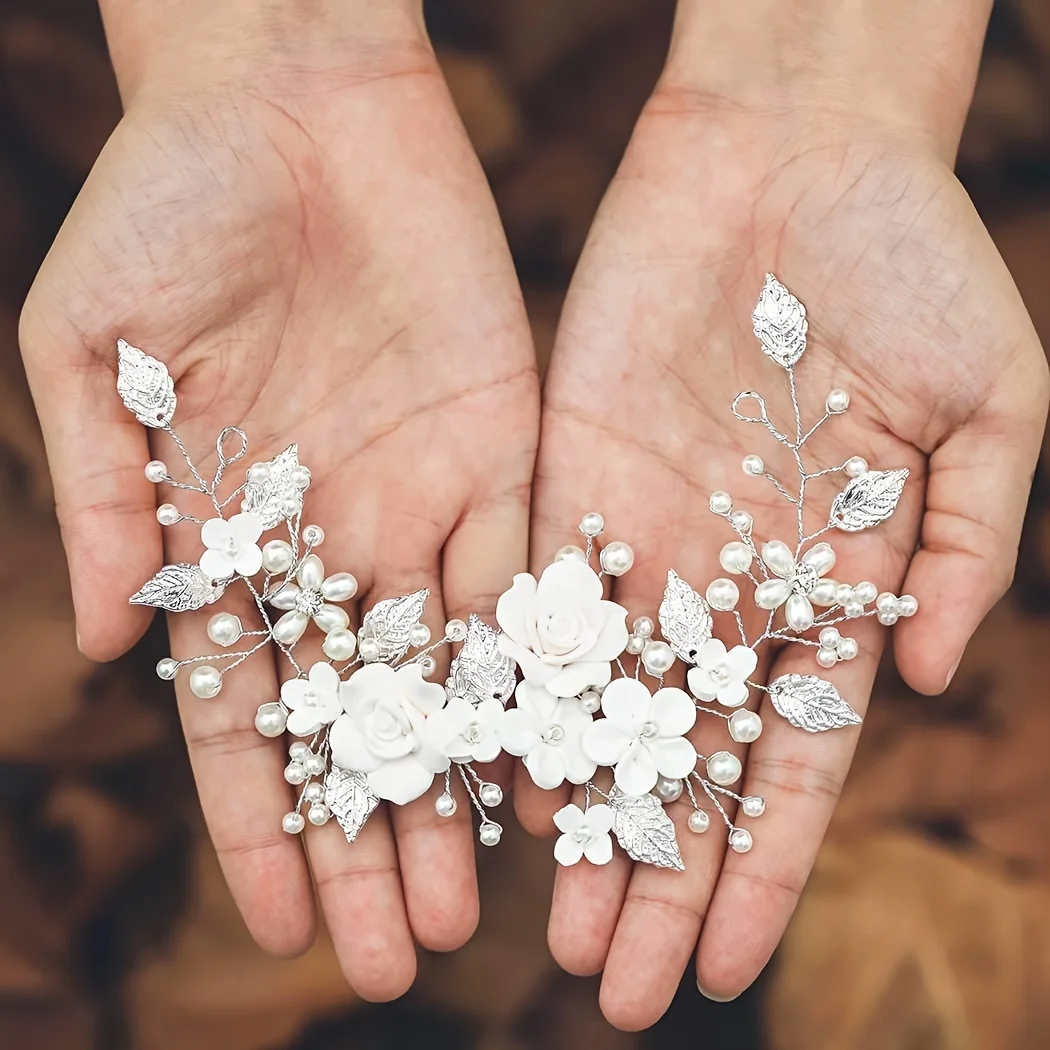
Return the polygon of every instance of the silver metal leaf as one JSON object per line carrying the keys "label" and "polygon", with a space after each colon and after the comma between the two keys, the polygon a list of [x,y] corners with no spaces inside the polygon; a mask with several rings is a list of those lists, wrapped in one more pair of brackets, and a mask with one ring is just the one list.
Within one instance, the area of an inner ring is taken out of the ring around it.
{"label": "silver metal leaf", "polygon": [[[256,515],[261,519],[264,530],[273,528],[286,518],[291,518],[296,513],[301,513],[303,505],[303,490],[293,483],[291,476],[293,469],[299,466],[297,444],[293,443],[269,462],[270,472],[265,480],[259,482],[248,480],[244,486],[242,509]],[[288,513],[287,506],[290,500],[294,504],[293,513]]]}
{"label": "silver metal leaf", "polygon": [[476,705],[482,701],[495,698],[504,704],[513,694],[516,683],[516,672],[514,660],[500,652],[498,644],[499,633],[475,614],[471,614],[468,621],[466,638],[456,657],[452,661],[445,689],[450,697],[461,697]]}
{"label": "silver metal leaf", "polygon": [[773,274],[767,273],[762,291],[753,312],[752,318],[755,335],[761,340],[764,352],[784,368],[791,368],[805,352],[808,326],[805,307]]}
{"label": "silver metal leaf", "polygon": [[851,480],[847,485],[834,499],[829,516],[829,524],[844,531],[854,532],[875,526],[893,515],[909,472],[907,468],[885,471],[869,471]]}
{"label": "silver metal leaf", "polygon": [[429,589],[422,589],[411,594],[378,602],[363,618],[360,639],[370,638],[375,640],[379,647],[378,661],[389,663],[404,657],[410,646],[411,627],[420,621],[429,593]]}
{"label": "silver metal leaf", "polygon": [[172,612],[192,611],[213,603],[223,594],[228,581],[213,581],[204,574],[198,566],[189,564],[166,565],[148,581],[129,600],[130,604],[150,606]]}
{"label": "silver metal leaf", "polygon": [[685,870],[677,842],[674,824],[666,813],[660,800],[652,794],[629,796],[614,786],[608,798],[608,803],[613,812],[613,832],[622,848],[635,861],[680,871]]}
{"label": "silver metal leaf", "polygon": [[381,801],[369,788],[366,775],[333,765],[324,782],[326,803],[345,833],[348,842],[353,843],[361,829]]}
{"label": "silver metal leaf", "polygon": [[709,607],[705,599],[673,571],[669,570],[664,594],[658,614],[663,637],[680,658],[690,664],[695,663],[698,652],[712,636],[712,619]]}
{"label": "silver metal leaf", "polygon": [[176,407],[176,398],[173,380],[164,364],[120,338],[117,344],[118,362],[117,391],[125,406],[147,427],[162,428],[170,422]]}
{"label": "silver metal leaf", "polygon": [[862,719],[840,695],[834,685],[816,676],[810,675],[787,674],[776,679],[769,685],[769,694],[775,710],[796,727],[813,733],[860,724]]}

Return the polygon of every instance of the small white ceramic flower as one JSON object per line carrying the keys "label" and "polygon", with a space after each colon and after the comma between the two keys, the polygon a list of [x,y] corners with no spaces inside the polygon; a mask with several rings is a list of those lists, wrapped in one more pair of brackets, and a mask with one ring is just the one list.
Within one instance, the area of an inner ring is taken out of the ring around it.
{"label": "small white ceramic flower", "polygon": [[574,784],[585,784],[594,774],[598,765],[584,753],[582,742],[584,732],[594,719],[576,698],[556,698],[546,688],[522,681],[516,688],[516,708],[505,711],[499,726],[499,734],[503,749],[509,753],[523,758],[525,767],[538,787],[549,790],[556,788],[566,780]]}
{"label": "small white ceramic flower", "polygon": [[745,703],[748,697],[748,689],[746,682],[757,666],[757,656],[753,649],[739,644],[727,652],[726,646],[718,639],[709,639],[702,647],[696,659],[696,665],[688,673],[688,685],[694,696],[704,701],[716,701],[727,707],[737,707]]}
{"label": "small white ceramic flower", "polygon": [[501,651],[516,660],[526,681],[544,687],[556,697],[573,697],[593,686],[603,687],[611,678],[611,662],[623,652],[627,643],[626,610],[614,602],[603,600],[602,582],[590,567],[575,559],[566,559],[547,566],[538,582],[529,574],[515,575],[512,588],[499,597],[495,616],[503,632],[500,638]]}
{"label": "small white ceramic flower", "polygon": [[426,740],[424,730],[427,718],[442,708],[446,699],[443,686],[425,681],[419,664],[408,664],[396,670],[385,664],[375,663],[360,668],[343,684],[341,692],[345,714],[336,719],[329,734],[334,765],[365,774],[371,789],[378,797],[400,805],[413,801],[428,790],[435,775],[448,769],[451,762]]}
{"label": "small white ceramic flower", "polygon": [[506,713],[501,703],[495,699],[487,699],[475,706],[462,697],[451,697],[446,706],[428,716],[424,733],[427,742],[443,755],[456,762],[492,762],[500,752],[499,726]]}
{"label": "small white ceramic flower", "polygon": [[605,718],[594,722],[585,730],[582,743],[585,754],[599,765],[615,767],[615,783],[628,795],[642,795],[652,790],[659,777],[684,778],[695,768],[697,757],[694,747],[684,736],[695,724],[696,710],[694,701],[681,688],[662,688],[652,695],[644,684],[632,678],[618,678],[604,689],[601,705]]}
{"label": "small white ceramic flower", "polygon": [[329,603],[336,601],[345,601],[356,593],[357,583],[348,573],[338,573],[326,578],[323,562],[317,555],[310,554],[301,562],[296,575],[298,585],[288,582],[275,592],[270,601],[275,608],[286,611],[274,625],[274,636],[284,644],[293,644],[302,637],[311,618],[323,632],[346,628],[349,623],[348,613],[338,606]]}
{"label": "small white ceramic flower", "polygon": [[206,549],[200,560],[200,567],[203,573],[214,580],[227,579],[235,574],[250,577],[259,572],[262,564],[262,554],[257,542],[263,531],[262,523],[257,515],[250,513],[238,513],[229,519],[217,518],[210,519],[203,524],[201,531],[201,539]]}
{"label": "small white ceramic flower", "polygon": [[287,721],[287,728],[290,733],[299,737],[311,736],[323,726],[332,722],[344,713],[341,692],[344,686],[334,668],[324,662],[318,662],[311,667],[307,678],[296,678],[284,682],[281,688],[281,697],[284,704],[290,711]]}
{"label": "small white ceramic flower", "polygon": [[834,596],[835,586],[834,581],[821,579],[835,565],[835,553],[827,542],[817,543],[796,562],[790,548],[782,541],[770,541],[763,545],[761,553],[763,563],[775,576],[759,584],[755,592],[755,602],[759,607],[770,611],[786,604],[785,614],[788,625],[794,630],[801,632],[812,627],[814,620],[813,604],[828,606],[835,604]]}
{"label": "small white ceramic flower", "polygon": [[606,865],[612,859],[613,849],[610,833],[613,823],[613,812],[607,804],[596,804],[583,811],[577,805],[571,804],[555,813],[553,820],[561,835],[555,843],[554,856],[558,863],[564,866],[576,865],[584,856],[591,864]]}

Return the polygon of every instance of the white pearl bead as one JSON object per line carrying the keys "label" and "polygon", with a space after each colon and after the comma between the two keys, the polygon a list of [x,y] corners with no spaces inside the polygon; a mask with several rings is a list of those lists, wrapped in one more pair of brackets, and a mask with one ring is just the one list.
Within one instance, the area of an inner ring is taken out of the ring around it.
{"label": "white pearl bead", "polygon": [[166,657],[157,662],[156,668],[156,672],[159,677],[164,680],[170,680],[174,678],[177,672],[179,665],[177,661],[170,657]]}
{"label": "white pearl bead", "polygon": [[882,592],[877,597],[875,602],[877,611],[882,612],[897,611],[897,597],[890,592]]}
{"label": "white pearl bead", "polygon": [[494,846],[498,844],[500,840],[502,832],[501,826],[493,822],[485,821],[480,825],[479,834],[479,839],[482,844],[486,846]]}
{"label": "white pearl bead", "polygon": [[753,845],[753,840],[751,834],[746,829],[736,828],[730,833],[729,840],[730,847],[737,853],[746,853],[750,851]]}
{"label": "white pearl bead", "polygon": [[420,648],[426,646],[429,642],[431,638],[431,632],[429,627],[423,623],[416,623],[410,628],[409,635],[409,640],[412,647]]}
{"label": "white pearl bead", "polygon": [[600,557],[600,563],[603,570],[610,576],[619,577],[625,574],[634,565],[634,552],[628,544],[621,541],[615,541],[603,548]]}
{"label": "white pearl bead", "polygon": [[732,509],[732,500],[730,494],[727,492],[719,490],[711,494],[709,501],[709,508],[713,513],[721,515],[726,515],[730,513]]}
{"label": "white pearl bead", "polygon": [[793,593],[788,596],[785,608],[785,616],[788,627],[797,632],[805,632],[812,627],[814,620],[814,611],[811,603],[804,595]]}
{"label": "white pearl bead", "polygon": [[877,617],[880,623],[885,626],[892,626],[897,622],[899,615],[895,609],[893,610],[887,610],[878,612]]}
{"label": "white pearl bead", "polygon": [[292,484],[299,490],[304,490],[309,487],[312,477],[310,469],[303,465],[299,465],[290,471],[288,477]]}
{"label": "white pearl bead", "polygon": [[502,789],[498,784],[487,782],[480,785],[478,792],[479,798],[483,805],[493,807],[500,805],[504,797]]}
{"label": "white pearl bead", "polygon": [[867,581],[863,581],[854,586],[854,593],[856,600],[864,604],[873,602],[877,596],[877,589],[873,582]]}
{"label": "white pearl bead", "polygon": [[593,714],[599,711],[601,702],[601,698],[599,694],[593,690],[588,690],[580,695],[580,704],[582,708],[586,713]]}
{"label": "white pearl bead", "polygon": [[593,538],[601,534],[604,529],[605,523],[602,515],[595,512],[590,512],[585,515],[581,521],[579,527],[579,531],[584,535]]}
{"label": "white pearl bead", "polygon": [[273,625],[272,632],[275,640],[284,645],[291,645],[299,641],[304,633],[309,622],[309,617],[304,613],[292,610],[286,613]]}
{"label": "white pearl bead", "polygon": [[309,547],[318,547],[323,544],[325,537],[324,529],[314,523],[306,526],[303,530],[302,535],[303,540]]}
{"label": "white pearl bead", "polygon": [[836,587],[835,600],[837,604],[844,606],[854,601],[854,595],[853,588],[847,584],[840,584]]}
{"label": "white pearl bead", "polygon": [[262,705],[258,708],[255,718],[255,728],[263,737],[274,738],[279,736],[285,731],[287,720],[287,714],[285,710],[280,704],[271,702]]}
{"label": "white pearl bead", "polygon": [[298,834],[302,832],[305,826],[305,821],[301,814],[294,812],[289,812],[282,818],[282,826],[284,831],[289,834]]}
{"label": "white pearl bead", "polygon": [[755,476],[765,473],[765,466],[761,457],[757,455],[752,454],[745,457],[742,461],[742,470],[746,475]]}
{"label": "white pearl bead", "polygon": [[675,662],[675,655],[672,649],[666,642],[658,641],[649,641],[643,648],[641,657],[644,668],[649,674],[659,677],[666,673]]}
{"label": "white pearl bead", "polygon": [[817,650],[816,659],[819,665],[823,668],[828,669],[834,666],[838,661],[838,656],[835,648],[821,648]]}
{"label": "white pearl bead", "polygon": [[809,592],[809,596],[811,603],[824,607],[828,607],[836,604],[836,592],[839,585],[836,581],[829,579],[825,579],[819,581],[813,589]]}
{"label": "white pearl bead", "polygon": [[294,497],[288,497],[281,502],[281,511],[283,516],[287,519],[291,519],[301,511],[301,499]]}
{"label": "white pearl bead", "polygon": [[359,638],[358,649],[361,660],[367,663],[376,661],[379,657],[380,653],[380,646],[377,640],[371,637]]}
{"label": "white pearl bead", "polygon": [[633,633],[639,636],[648,638],[652,635],[655,628],[655,624],[651,618],[647,616],[641,616],[634,621],[633,628]]}
{"label": "white pearl bead", "polygon": [[214,614],[209,621],[207,627],[207,633],[210,640],[223,647],[228,647],[238,641],[244,632],[240,619],[235,615],[225,612]]}
{"label": "white pearl bead", "polygon": [[222,686],[222,677],[218,669],[211,665],[200,665],[191,671],[189,682],[191,691],[199,698],[208,699],[215,697],[220,691]]}
{"label": "white pearl bead", "polygon": [[710,818],[706,811],[695,809],[690,815],[688,819],[688,827],[691,832],[699,834],[707,831],[710,825]]}
{"label": "white pearl bead", "polygon": [[844,661],[852,660],[858,655],[859,647],[855,638],[848,637],[841,638],[836,647],[836,652],[839,658]]}
{"label": "white pearl bead", "polygon": [[658,779],[653,791],[660,800],[665,803],[672,803],[678,799],[682,794],[684,789],[682,780],[678,778],[673,778],[661,776]]}
{"label": "white pearl bead", "polygon": [[325,794],[324,786],[320,782],[314,781],[307,785],[304,791],[304,797],[307,801],[314,802],[319,802],[324,800]]}
{"label": "white pearl bead", "polygon": [[706,590],[706,599],[710,606],[719,611],[732,611],[736,606],[740,597],[739,587],[730,579],[723,577],[711,581]]}
{"label": "white pearl bead", "polygon": [[851,478],[856,478],[868,472],[868,463],[862,456],[853,456],[847,460],[843,467],[844,472]]}
{"label": "white pearl bead", "polygon": [[435,801],[434,807],[437,814],[442,817],[450,817],[455,814],[458,807],[455,797],[447,792],[443,792]]}
{"label": "white pearl bead", "polygon": [[720,565],[726,571],[733,574],[740,574],[745,572],[750,568],[753,558],[750,548],[741,541],[733,541],[726,544],[721,550],[719,556]]}
{"label": "white pearl bead", "polygon": [[329,819],[331,814],[327,806],[321,803],[317,803],[310,806],[308,813],[308,817],[311,824],[315,826],[323,826]]}
{"label": "white pearl bead", "polygon": [[859,601],[850,601],[844,605],[843,610],[845,614],[848,618],[858,618],[864,616],[864,607]]}
{"label": "white pearl bead", "polygon": [[298,785],[304,782],[307,778],[307,773],[303,764],[298,761],[292,761],[284,768],[284,778],[289,784]]}
{"label": "white pearl bead", "polygon": [[451,642],[461,642],[466,639],[468,632],[467,624],[462,619],[450,619],[445,626],[445,635]]}
{"label": "white pearl bead", "polygon": [[776,540],[764,543],[761,549],[762,560],[769,569],[782,578],[790,577],[795,569],[795,561],[791,549],[783,542]]}
{"label": "white pearl bead", "polygon": [[733,526],[739,533],[748,534],[751,532],[753,525],[753,517],[747,510],[737,510],[732,513],[730,519]]}
{"label": "white pearl bead", "polygon": [[831,414],[840,414],[846,411],[850,403],[850,398],[847,391],[840,388],[836,388],[829,392],[826,401],[826,409]]}
{"label": "white pearl bead", "polygon": [[304,768],[308,774],[316,776],[325,772],[326,766],[325,759],[320,755],[316,754],[312,754],[305,757],[303,764]]}
{"label": "white pearl bead", "polygon": [[164,526],[170,526],[178,523],[181,519],[181,515],[177,507],[170,503],[161,504],[157,509],[156,514],[157,521]]}
{"label": "white pearl bead", "polygon": [[766,806],[764,799],[758,796],[745,797],[741,805],[742,810],[745,815],[752,818],[758,818],[764,814]]}
{"label": "white pearl bead", "polygon": [[585,552],[578,545],[570,544],[562,547],[555,553],[555,562],[574,560],[583,563],[587,563],[587,558]]}
{"label": "white pearl bead", "polygon": [[740,760],[734,755],[726,751],[719,751],[708,757],[706,761],[706,767],[708,776],[711,781],[719,786],[726,787],[736,782],[742,774],[742,766]]}
{"label": "white pearl bead", "polygon": [[430,677],[436,672],[436,661],[433,656],[429,655],[419,661],[419,666],[423,677]]}
{"label": "white pearl bead", "polygon": [[315,554],[310,554],[303,558],[298,568],[296,575],[299,585],[310,590],[315,591],[321,587],[325,576],[323,561]]}
{"label": "white pearl bead", "polygon": [[826,542],[822,542],[813,546],[806,554],[803,559],[804,563],[814,569],[820,575],[824,575],[832,569],[836,561],[836,555],[830,544]]}
{"label": "white pearl bead", "polygon": [[834,648],[838,643],[841,637],[839,630],[835,626],[830,626],[822,629],[819,634],[819,642],[822,647],[827,648]]}
{"label": "white pearl bead", "polygon": [[739,709],[728,718],[728,726],[731,738],[735,741],[741,743],[751,743],[758,739],[762,732],[763,726],[760,716],[755,712],[745,709]]}
{"label": "white pearl bead", "polygon": [[344,628],[331,631],[326,635],[322,648],[324,654],[333,660],[340,662],[351,660],[357,647],[357,639],[352,631]]}
{"label": "white pearl bead", "polygon": [[906,594],[901,596],[897,601],[897,610],[900,617],[909,617],[913,616],[917,613],[919,606],[918,600],[914,596]]}
{"label": "white pearl bead", "polygon": [[277,539],[267,542],[262,549],[262,564],[267,573],[275,574],[285,573],[292,565],[294,558],[292,548],[287,541]]}
{"label": "white pearl bead", "polygon": [[641,654],[647,642],[647,639],[634,635],[630,635],[626,647],[626,652],[631,655],[637,655]]}
{"label": "white pearl bead", "polygon": [[153,483],[162,483],[168,476],[168,470],[166,465],[163,461],[157,460],[152,460],[145,466],[145,475],[148,480]]}
{"label": "white pearl bead", "polygon": [[309,745],[303,741],[295,741],[290,744],[288,749],[290,758],[294,760],[302,761],[307,756],[311,753]]}
{"label": "white pearl bead", "polygon": [[258,484],[263,484],[269,479],[271,471],[270,463],[265,462],[258,462],[251,465],[247,472],[248,481]]}
{"label": "white pearl bead", "polygon": [[346,601],[354,597],[358,590],[358,582],[355,576],[346,572],[339,572],[327,578],[322,582],[321,589],[322,597],[329,602],[341,602]]}

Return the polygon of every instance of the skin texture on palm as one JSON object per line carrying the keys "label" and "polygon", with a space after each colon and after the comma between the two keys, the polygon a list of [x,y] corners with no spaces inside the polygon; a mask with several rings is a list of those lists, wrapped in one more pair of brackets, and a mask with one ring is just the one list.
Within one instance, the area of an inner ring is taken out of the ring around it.
{"label": "skin texture on palm", "polygon": [[[322,555],[329,571],[352,570],[361,583],[353,620],[375,600],[430,586],[427,621],[437,636],[447,617],[490,612],[503,583],[526,562],[529,491],[538,415],[533,352],[520,295],[492,200],[427,44],[420,38],[332,56],[316,50],[215,80],[161,78],[135,92],[48,257],[25,307],[21,336],[26,365],[45,433],[70,567],[81,645],[87,655],[104,660],[125,651],[144,630],[150,614],[127,605],[127,597],[166,560],[197,560],[199,529],[186,523],[162,532],[153,515],[159,494],[141,473],[151,455],[164,459],[178,478],[181,461],[163,434],[150,443],[115,395],[116,339],[121,335],[167,363],[179,391],[178,429],[202,471],[214,462],[214,436],[233,423],[249,433],[249,462],[270,457],[294,440],[313,477],[305,518],[325,527]],[[287,759],[282,742],[262,739],[251,727],[256,706],[277,696],[278,668],[262,654],[233,673],[215,702],[192,697],[180,675],[177,694],[205,816],[233,894],[259,943],[280,954],[302,951],[314,934],[312,877],[348,980],[366,998],[387,999],[406,991],[415,973],[414,939],[437,951],[461,945],[475,928],[478,907],[469,806],[451,820],[436,817],[432,794],[369,824],[351,848],[334,822],[297,840],[280,829],[292,796],[280,773]],[[207,651],[206,611],[171,621],[172,652],[179,658]],[[181,493],[176,501],[190,513],[210,516]],[[249,605],[223,605],[251,621]]]}

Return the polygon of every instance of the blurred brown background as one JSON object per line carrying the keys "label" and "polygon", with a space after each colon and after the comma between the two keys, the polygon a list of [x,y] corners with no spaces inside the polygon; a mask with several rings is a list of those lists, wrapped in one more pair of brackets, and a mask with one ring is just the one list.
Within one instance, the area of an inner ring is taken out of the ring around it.
{"label": "blurred brown background", "polygon": [[[15,328],[20,302],[83,177],[120,113],[93,0],[3,0],[0,20],[0,549],[20,555],[1,558],[0,661],[6,680],[0,739],[0,1047],[12,1050],[381,1050],[425,1043],[429,1050],[687,1046],[780,1050],[1044,1050],[1050,1046],[1050,721],[1044,666],[1050,605],[1050,491],[1044,473],[1037,477],[1016,585],[979,634],[947,696],[919,699],[886,669],[847,792],[814,877],[782,948],[760,983],[732,1005],[701,1000],[688,974],[670,1014],[651,1032],[630,1037],[611,1030],[596,1011],[596,983],[560,975],[545,950],[544,931],[552,864],[547,846],[509,832],[498,851],[482,851],[483,920],[476,938],[458,954],[423,958],[418,985],[406,1000],[380,1008],[355,1004],[325,942],[294,963],[269,960],[252,946],[226,894],[201,824],[168,689],[150,671],[165,647],[161,629],[116,665],[95,668],[78,655],[43,453],[19,362]],[[548,354],[562,295],[597,203],[662,62],[673,5],[669,0],[446,0],[429,4],[430,23],[455,97],[492,181],[522,278],[541,354]],[[998,3],[958,168],[1016,277],[1047,346],[1050,331],[1050,0]]]}

